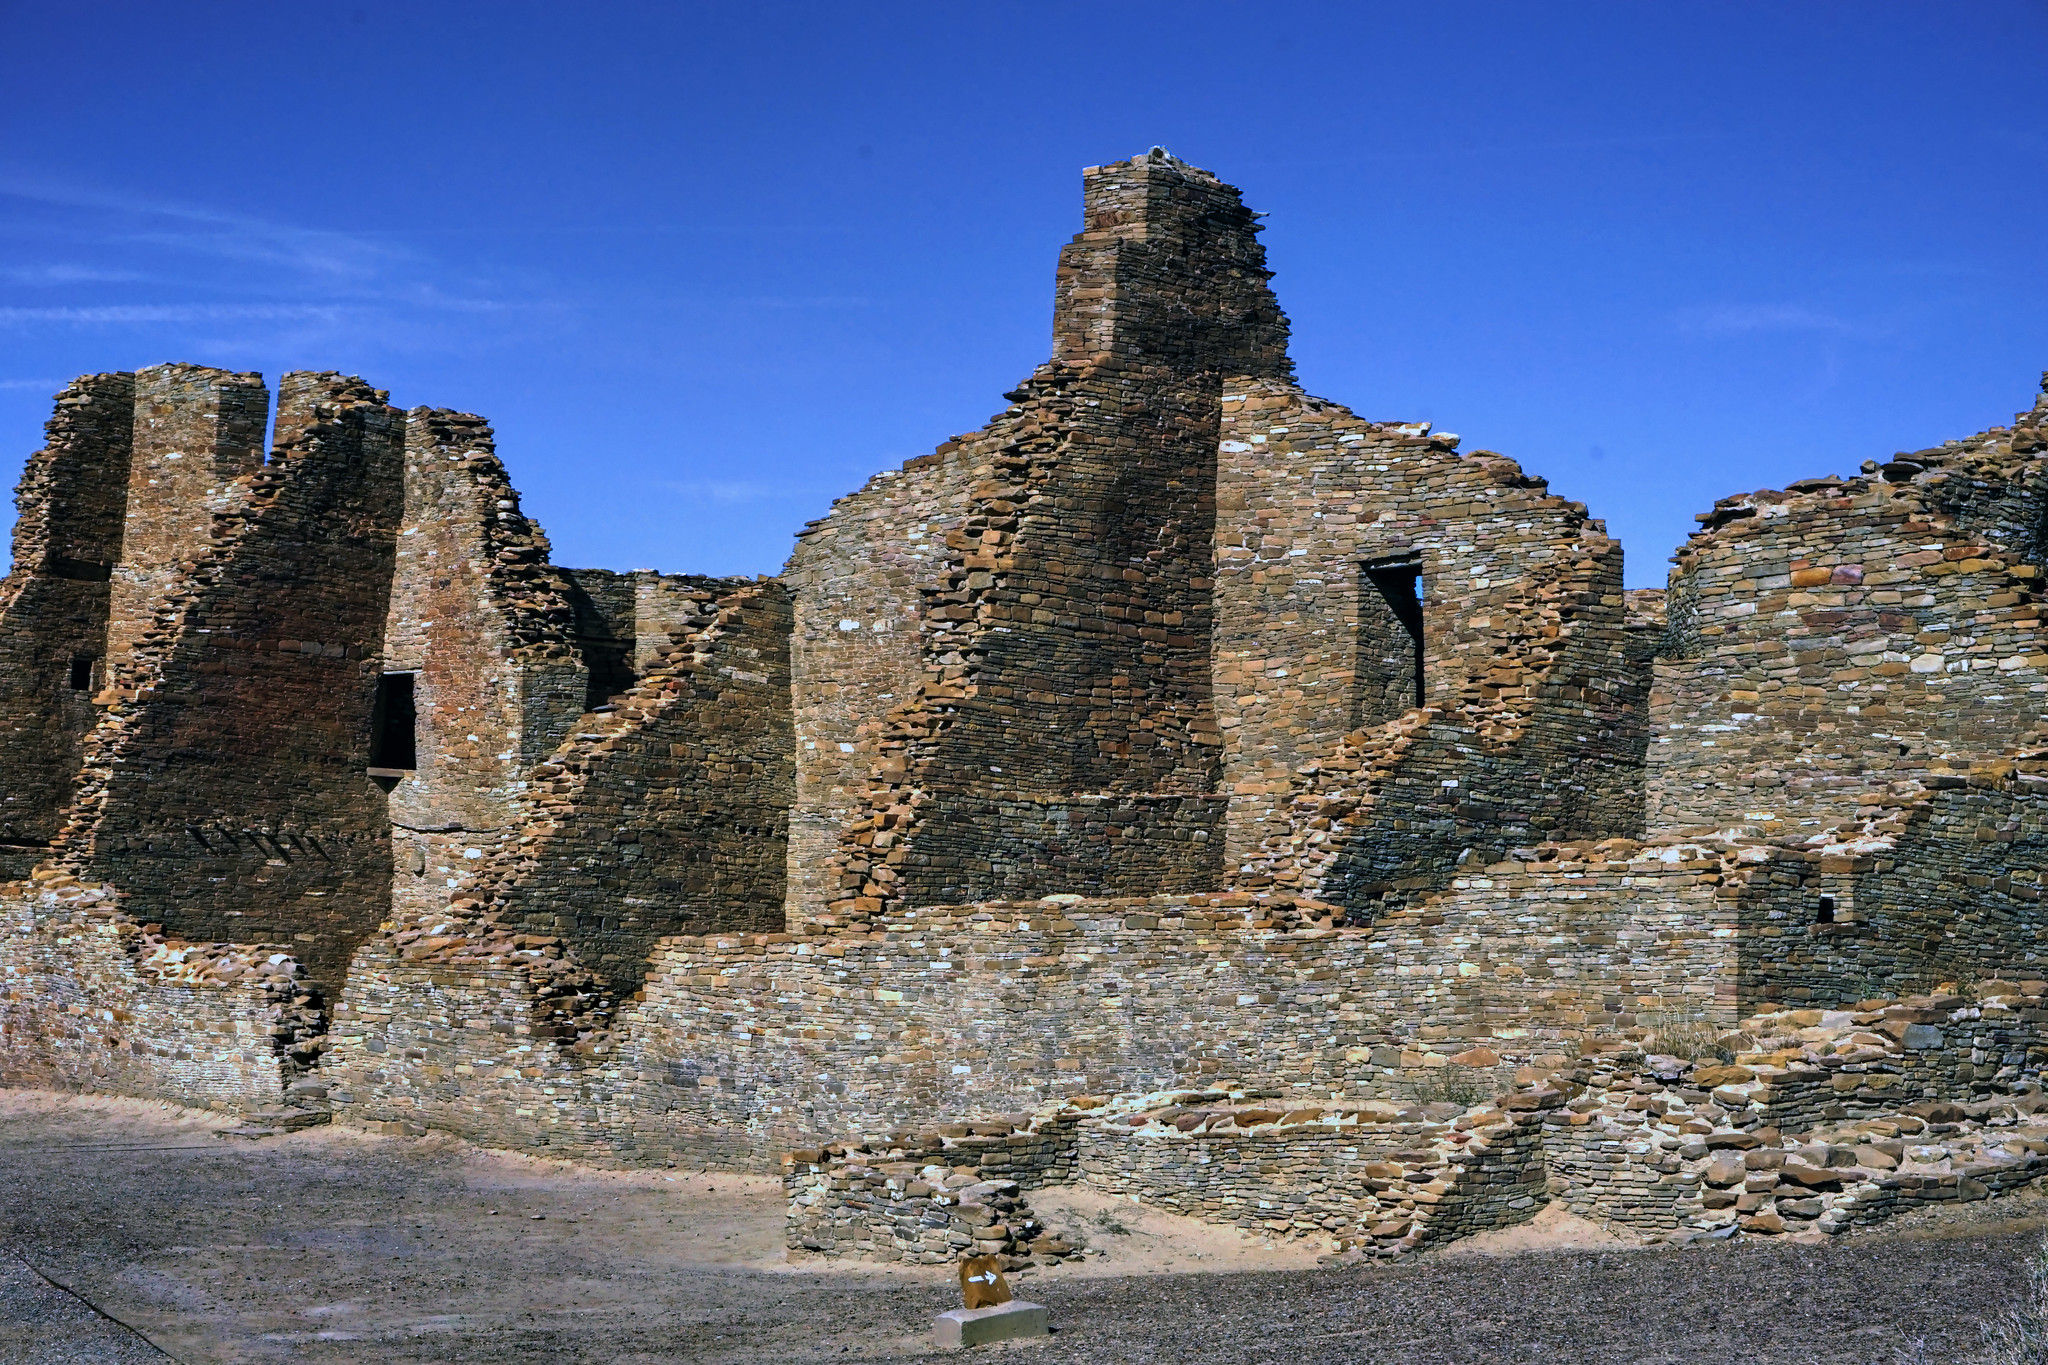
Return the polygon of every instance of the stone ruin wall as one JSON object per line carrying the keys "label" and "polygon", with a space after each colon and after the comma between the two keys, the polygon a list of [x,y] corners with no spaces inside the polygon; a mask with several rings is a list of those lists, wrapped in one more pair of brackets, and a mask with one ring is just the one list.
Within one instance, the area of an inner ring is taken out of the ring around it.
{"label": "stone ruin wall", "polygon": [[448,876],[464,866],[467,847],[494,847],[520,823],[526,769],[562,742],[585,706],[589,672],[569,640],[574,614],[564,586],[547,564],[549,548],[543,532],[520,513],[518,497],[495,453],[494,433],[480,418],[418,407],[407,414],[403,516],[398,535],[382,670],[386,674],[411,674],[416,715],[414,769],[391,781],[388,809],[394,837],[393,911],[403,918],[445,906]]}
{"label": "stone ruin wall", "polygon": [[[529,928],[519,947],[547,964],[520,983],[539,997],[544,1035],[574,1040],[636,984],[648,949],[665,932],[780,927],[789,759],[786,593],[775,582],[632,574],[623,617],[626,694],[593,700],[576,609],[578,574],[549,565],[546,536],[523,516],[481,418],[423,407],[401,416],[362,382],[333,375],[286,375],[272,460],[194,495],[204,517],[162,515],[171,475],[235,464],[264,417],[260,379],[186,365],[89,378],[62,393],[50,440],[23,482],[18,562],[1,601],[29,659],[5,714],[7,743],[32,757],[6,788],[18,842],[5,961],[7,1018],[0,1071],[15,1081],[125,1090],[247,1110],[317,1101],[330,1087],[310,1075],[331,1043],[326,1020],[381,954],[409,952],[436,918],[495,933],[470,893],[483,884]],[[376,706],[387,674],[409,674],[419,711],[412,768],[376,768]],[[110,655],[109,597],[159,588],[153,618]],[[140,454],[159,478],[129,477],[129,430],[148,423]],[[604,913],[599,902],[640,892],[649,910]],[[72,658],[95,660],[90,690],[69,687]],[[206,1024],[218,1004],[242,1022]]]}
{"label": "stone ruin wall", "polygon": [[870,936],[679,938],[665,943],[620,1040],[621,1064],[669,1090],[678,1120],[759,1161],[811,1134],[884,1131],[932,1116],[1028,1110],[1069,1094],[1151,1091],[1229,1075],[1297,1097],[1382,1098],[1404,1094],[1477,1046],[1556,1065],[1581,1046],[1652,1013],[1715,1015],[1733,1023],[1736,907],[1722,891],[1720,857],[1702,847],[1677,860],[1659,850],[1564,866],[1543,877],[1506,863],[1460,880],[1455,899],[1392,913],[1370,929],[1333,929],[1244,894],[982,904],[897,911]]}
{"label": "stone ruin wall", "polygon": [[1551,1200],[1631,1238],[1673,1244],[1740,1235],[1784,1235],[1814,1242],[1918,1208],[1982,1200],[2021,1190],[2048,1173],[2048,1094],[2040,1089],[2044,981],[1988,983],[1977,997],[1920,997],[1841,1010],[1790,1010],[1751,1016],[1724,1037],[1734,1055],[1691,1059],[1612,1040],[1565,1066],[1521,1072],[1491,1100],[1369,1101],[1291,1097],[1238,1080],[1140,1095],[1092,1096],[971,1122],[874,1132],[785,1155],[790,1250],[858,1260],[932,1262],[974,1253],[1006,1255],[1014,1267],[1069,1257],[1086,1228],[1045,1229],[1029,1206],[1033,1190],[1076,1178],[1105,1193],[1272,1239],[1305,1239],[1335,1249],[1337,1261],[1397,1258],[1453,1239],[1526,1221]]}
{"label": "stone ruin wall", "polygon": [[204,551],[213,539],[216,515],[231,510],[241,494],[240,480],[262,466],[271,395],[259,375],[174,363],[138,371],[134,381],[134,414],[124,502],[115,507],[123,525],[117,554],[109,559],[112,587],[105,647],[107,660],[122,660],[154,627],[161,600],[178,588],[187,571],[182,567]]}
{"label": "stone ruin wall", "polygon": [[2001,543],[1945,514],[1933,496],[1947,480],[1997,481],[2009,498],[2029,497],[2041,462],[1978,455],[1979,437],[1915,477],[1904,460],[1845,483],[1830,479],[1722,501],[1677,557],[1669,603],[1670,636],[1657,667],[1659,726],[1648,760],[1651,824],[1683,833],[1733,828],[1808,834],[1854,825],[1876,801],[1868,793],[1905,794],[1951,762],[2005,757],[2040,725],[2048,693],[2043,677],[2031,545]]}
{"label": "stone ruin wall", "polygon": [[[1221,803],[1214,790],[1220,743],[1210,697],[1209,656],[1215,448],[1224,375],[1286,376],[1285,319],[1271,295],[1255,223],[1232,188],[1175,161],[1141,158],[1084,174],[1084,230],[1063,251],[1055,282],[1054,357],[1016,390],[991,424],[877,481],[803,536],[788,575],[800,598],[796,666],[802,749],[792,866],[800,868],[796,923],[841,929],[866,923],[887,906],[1050,892],[1215,886],[1222,870]],[[814,682],[813,664],[853,663],[859,673],[833,669]]]}
{"label": "stone ruin wall", "polygon": [[802,530],[784,576],[794,603],[790,645],[795,756],[795,796],[789,815],[787,871],[791,928],[815,923],[840,894],[831,861],[842,831],[854,818],[878,759],[879,716],[920,696],[924,683],[920,642],[922,588],[935,580],[956,536],[964,549],[966,492],[976,466],[965,465],[957,441],[876,477],[862,489],[835,503],[833,514]]}
{"label": "stone ruin wall", "polygon": [[[1230,849],[1239,884],[1322,897],[1364,922],[1380,909],[1443,890],[1460,861],[1494,862],[1514,843],[1639,835],[1648,673],[1630,653],[1620,582],[1621,550],[1581,505],[1547,495],[1543,482],[1492,451],[1457,457],[1457,437],[1428,436],[1425,425],[1370,423],[1283,385],[1252,385],[1228,398],[1220,456],[1218,687],[1231,806]],[[1376,565],[1411,565],[1421,584],[1419,652],[1372,577]]]}
{"label": "stone ruin wall", "polygon": [[89,700],[103,670],[112,566],[119,558],[135,400],[132,374],[84,376],[58,394],[43,448],[31,456],[16,498],[12,569],[0,588],[0,772],[8,774],[0,795],[0,881],[25,877],[58,833],[82,756],[81,744],[96,719]]}
{"label": "stone ruin wall", "polygon": [[[261,379],[176,365],[71,387],[23,486],[16,568],[0,597],[23,668],[0,738],[31,759],[6,793],[15,885],[6,895],[0,1070],[10,1081],[124,1090],[237,1107],[314,1104],[352,1121],[605,1160],[759,1165],[820,1138],[1233,1079],[1291,1103],[1396,1104],[1459,1075],[1506,1087],[1519,1066],[1551,1075],[1630,1029],[1732,1021],[1765,1003],[1832,1005],[2024,970],[2037,955],[2038,500],[2041,415],[1839,480],[1724,500],[1681,554],[1666,593],[1623,593],[1619,545],[1512,461],[1410,423],[1370,422],[1296,389],[1252,216],[1215,177],[1156,155],[1088,172],[1084,231],[1061,253],[1053,353],[987,426],[876,478],[806,530],[777,581],[557,568],[475,416],[386,406],[381,392],[331,374],[285,377],[275,455],[253,466]],[[414,768],[372,772],[372,713],[385,674],[410,674],[419,711]],[[1088,1159],[1158,1191],[1184,1177],[1125,1146]],[[1486,1226],[1520,1216],[1515,1172],[1477,1204]],[[79,656],[105,660],[84,702],[50,685]]]}
{"label": "stone ruin wall", "polygon": [[1744,998],[1823,1002],[1848,994],[1895,995],[2027,969],[2042,950],[2039,726],[2048,694],[2038,601],[2038,546],[2044,398],[2012,425],[1863,467],[1862,475],[1722,500],[1675,561],[1667,645],[1657,661],[1658,731],[1649,753],[1652,822],[1775,847],[1778,862],[1806,864],[1801,894],[1764,907],[1742,927]]}
{"label": "stone ruin wall", "polygon": [[119,913],[111,891],[52,874],[31,890],[0,897],[0,1084],[154,1098],[242,1113],[277,1108],[304,1074],[325,1023],[295,961],[282,951],[173,941]]}
{"label": "stone ruin wall", "polygon": [[281,397],[273,459],[235,484],[207,542],[164,596],[153,624],[111,669],[109,698],[87,746],[76,802],[55,853],[81,877],[119,886],[133,914],[198,940],[286,943],[327,991],[339,990],[349,953],[386,913],[390,894],[389,824],[383,797],[364,776],[396,528],[402,419],[378,391],[334,375],[288,375]]}
{"label": "stone ruin wall", "polygon": [[688,932],[778,930],[783,922],[787,820],[793,785],[792,728],[788,714],[790,613],[787,593],[775,582],[699,580],[694,615],[669,622],[677,640],[638,683],[584,722],[563,746],[533,769],[528,822],[495,860],[485,862],[454,899],[481,902],[496,922],[565,938],[581,961],[623,993],[637,988],[650,953],[669,935]]}

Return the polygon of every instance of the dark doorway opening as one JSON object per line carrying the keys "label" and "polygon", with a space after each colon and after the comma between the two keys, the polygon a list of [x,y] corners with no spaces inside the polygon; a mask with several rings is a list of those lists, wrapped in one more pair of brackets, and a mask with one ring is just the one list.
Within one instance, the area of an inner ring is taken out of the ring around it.
{"label": "dark doorway opening", "polygon": [[68,681],[70,690],[77,692],[92,691],[97,660],[91,656],[75,656],[70,660]]}
{"label": "dark doorway opening", "polygon": [[1422,580],[1420,560],[1413,555],[1362,564],[1359,589],[1358,690],[1354,724],[1364,727],[1386,723],[1423,703],[1425,692]]}
{"label": "dark doorway opening", "polygon": [[415,673],[388,673],[379,678],[372,720],[371,769],[408,770],[416,769],[416,740]]}

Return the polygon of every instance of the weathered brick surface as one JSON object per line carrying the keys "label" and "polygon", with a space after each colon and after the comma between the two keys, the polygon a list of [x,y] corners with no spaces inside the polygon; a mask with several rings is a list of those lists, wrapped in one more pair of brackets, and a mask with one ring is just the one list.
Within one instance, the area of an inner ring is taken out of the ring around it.
{"label": "weathered brick surface", "polygon": [[549,547],[543,531],[523,515],[487,424],[472,415],[419,407],[407,414],[403,519],[398,535],[382,670],[414,674],[416,769],[392,783],[388,811],[393,830],[393,909],[401,916],[429,913],[446,905],[450,878],[468,865],[467,850],[495,847],[524,821],[527,769],[562,743],[585,706],[589,671],[573,645],[574,611],[567,581],[547,564]]}
{"label": "weathered brick surface", "polygon": [[1671,632],[1657,662],[1655,742],[1650,746],[1648,791],[1651,827],[1673,830],[1744,828],[1766,836],[1825,833],[1889,796],[1904,796],[1952,759],[2003,757],[2041,724],[2048,701],[2048,658],[2039,624],[2037,545],[2009,523],[2026,521],[2017,508],[1993,519],[2002,504],[2037,505],[2042,474],[2036,410],[2006,427],[1887,463],[1849,481],[1817,480],[1721,501],[1677,557],[1668,599]]}
{"label": "weathered brick surface", "polygon": [[48,874],[32,889],[21,886],[0,899],[0,1084],[134,1095],[232,1111],[263,1110],[286,1104],[288,1087],[303,1074],[323,1022],[296,964],[284,950],[197,944],[170,939],[122,914],[111,891]]}
{"label": "weathered brick surface", "polygon": [[412,930],[365,944],[351,964],[348,990],[335,1007],[320,1068],[338,1119],[417,1135],[430,1127],[494,1146],[603,1158],[612,1154],[618,1086],[602,1066],[606,1017],[589,977],[564,961],[558,947],[515,946],[509,938],[489,947]]}
{"label": "weathered brick surface", "polygon": [[879,1135],[862,1145],[830,1144],[821,1149],[794,1151],[784,1158],[784,1179],[789,1199],[787,1242],[791,1251],[847,1259],[937,1264],[965,1255],[996,1254],[1017,1265],[1058,1260],[1073,1249],[1039,1224],[1027,1205],[1028,1190],[1073,1180],[1076,1168],[1075,1115],[1063,1114],[1041,1119],[1017,1116],[923,1132]]}
{"label": "weathered brick surface", "polygon": [[120,373],[84,376],[58,394],[44,448],[31,456],[18,492],[11,572],[0,586],[0,781],[0,881],[25,876],[61,826],[79,767],[82,739],[96,720],[89,700],[104,668],[111,571],[120,554],[134,403],[134,376]]}
{"label": "weathered brick surface", "polygon": [[185,565],[209,549],[217,514],[230,510],[242,494],[241,479],[261,466],[270,395],[259,376],[175,363],[142,370],[135,377],[132,455],[127,470],[124,526],[114,569],[107,646],[109,658],[122,659],[153,629],[162,599],[181,585]]}
{"label": "weathered brick surface", "polygon": [[[1358,917],[1444,887],[1460,856],[1493,862],[1510,843],[1642,834],[1641,773],[1648,681],[1647,660],[1630,651],[1620,584],[1621,550],[1582,506],[1546,494],[1544,482],[1490,451],[1459,458],[1456,437],[1430,437],[1426,426],[1370,422],[1284,385],[1249,383],[1225,398],[1219,477],[1218,690],[1231,809],[1229,846],[1242,886],[1276,885],[1338,903]],[[1420,687],[1413,644],[1372,579],[1373,565],[1412,564],[1422,585]]]}
{"label": "weathered brick surface", "polygon": [[[1371,422],[1296,387],[1253,216],[1217,178],[1158,152],[1085,172],[1083,230],[1060,254],[1051,353],[985,427],[876,477],[803,532],[784,576],[766,581],[556,567],[476,415],[385,406],[383,393],[334,374],[285,377],[273,458],[257,466],[261,379],[178,364],[71,385],[21,488],[16,563],[0,601],[0,875],[0,1059],[5,1077],[293,1111],[592,1159],[770,1167],[791,1147],[794,1243],[827,1254],[940,1259],[981,1243],[1038,1254],[1023,1188],[1069,1174],[1184,1211],[1379,1257],[1527,1217],[1545,1189],[1577,1209],[1656,1237],[1840,1229],[1913,1204],[2017,1187],[2048,1152],[1984,1136],[2040,1109],[2047,666],[2037,607],[2048,401],[1977,437],[1716,505],[1659,591],[1623,592],[1620,550],[1599,521],[1508,459],[1413,423]],[[1794,1154],[1798,1136],[1916,1122],[1954,1150],[1811,1195],[1714,1185],[1712,1143]],[[372,734],[384,674],[409,674],[417,710],[410,769]],[[1740,1029],[1720,1064],[1641,1054],[1656,1035]],[[1195,1096],[1205,1117],[1160,1116],[1159,1091]],[[1958,1120],[1909,1111],[1954,1099],[1983,1112]],[[988,1185],[971,1215],[948,1191]]]}
{"label": "weathered brick surface", "polygon": [[705,580],[695,616],[669,623],[681,638],[615,706],[583,718],[564,746],[533,769],[528,821],[516,839],[455,892],[458,905],[484,907],[492,920],[566,938],[582,961],[624,992],[635,988],[658,941],[678,932],[777,930],[783,921],[786,824],[793,774],[788,665],[789,608],[780,583]]}
{"label": "weathered brick surface", "polygon": [[1704,849],[1667,862],[1664,851],[1616,849],[1545,864],[1504,864],[1475,873],[1444,900],[1390,914],[1369,929],[1287,928],[1302,912],[1237,896],[982,904],[894,911],[879,935],[668,940],[619,1039],[622,1064],[650,1078],[680,1077],[672,1103],[705,1130],[727,1127],[756,1161],[811,1137],[912,1126],[933,1116],[1029,1109],[1072,1093],[1163,1089],[1225,1075],[1293,1097],[1402,1095],[1478,1045],[1496,1049],[1495,1067],[1530,1060],[1553,1065],[1644,1011],[1733,1019],[1734,903],[1717,898],[1723,863]]}
{"label": "weathered brick surface", "polygon": [[1286,377],[1285,321],[1270,293],[1255,221],[1230,186],[1159,153],[1084,174],[1085,228],[1063,251],[1055,288],[1055,357],[1020,386],[991,424],[878,481],[804,534],[789,569],[800,612],[796,670],[801,748],[794,864],[831,849],[829,871],[799,880],[798,922],[838,928],[867,922],[886,904],[1144,888],[1207,889],[1222,873],[1221,804],[1214,791],[1220,749],[1209,676],[1216,445],[1223,376]]}
{"label": "weathered brick surface", "polygon": [[239,482],[209,541],[165,598],[152,628],[113,669],[106,708],[87,744],[79,795],[56,853],[83,877],[117,885],[134,913],[188,937],[290,943],[319,986],[337,990],[350,952],[389,911],[389,825],[384,796],[367,775],[370,728],[400,504],[402,421],[381,392],[336,375],[297,374],[285,379],[274,459]]}

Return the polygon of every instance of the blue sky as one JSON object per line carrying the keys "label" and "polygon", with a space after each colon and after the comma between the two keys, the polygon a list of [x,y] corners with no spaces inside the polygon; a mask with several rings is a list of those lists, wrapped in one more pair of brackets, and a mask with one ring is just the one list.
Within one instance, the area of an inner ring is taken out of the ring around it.
{"label": "blue sky", "polygon": [[2047,368],[2048,105],[2038,61],[2048,42],[2044,3],[1219,4],[393,4],[0,3],[0,453],[11,479],[39,440],[51,390],[75,374],[180,359],[265,372],[341,368],[417,402],[485,413],[524,496],[568,565],[727,573],[776,571],[797,528],[871,473],[981,424],[1049,348],[1051,266],[1078,219],[1079,168],[1159,144],[1239,185],[1258,210],[1305,387],[1375,418],[1429,421],[1517,459],[1606,518],[1626,545],[1631,586],[1661,586],[1669,554],[1715,497],[1831,471],[2010,420]]}

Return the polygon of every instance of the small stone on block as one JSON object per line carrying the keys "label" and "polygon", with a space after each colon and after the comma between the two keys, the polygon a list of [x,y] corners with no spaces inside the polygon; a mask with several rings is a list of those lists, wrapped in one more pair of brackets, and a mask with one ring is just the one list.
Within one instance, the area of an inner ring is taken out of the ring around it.
{"label": "small stone on block", "polygon": [[968,1347],[1005,1340],[1048,1335],[1047,1311],[1044,1306],[1019,1300],[981,1309],[958,1309],[938,1314],[934,1321],[935,1344],[942,1349]]}

